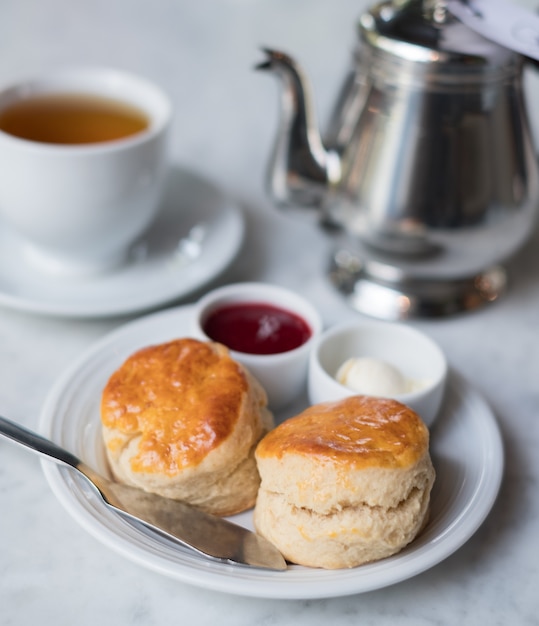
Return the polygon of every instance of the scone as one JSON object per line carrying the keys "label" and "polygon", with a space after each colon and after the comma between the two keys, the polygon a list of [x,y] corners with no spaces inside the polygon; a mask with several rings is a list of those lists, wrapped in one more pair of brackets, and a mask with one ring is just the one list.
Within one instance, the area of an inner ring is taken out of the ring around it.
{"label": "scone", "polygon": [[409,408],[394,400],[363,396],[353,396],[337,402],[319,404],[284,422],[264,437],[257,447],[255,455],[262,480],[254,513],[254,520],[257,531],[275,545],[287,560],[301,565],[331,569],[352,567],[386,557],[398,552],[414,539],[427,521],[430,495],[435,476],[429,453],[429,432],[419,416]]}
{"label": "scone", "polygon": [[261,438],[273,425],[273,416],[266,408],[267,400],[265,392],[258,382],[245,368],[230,357],[228,349],[220,344],[185,338],[142,349],[131,356],[110,378],[102,394],[101,409],[102,430],[107,454],[114,475],[120,481],[169,498],[182,500],[214,515],[231,515],[252,507],[259,487],[259,479],[253,451]]}

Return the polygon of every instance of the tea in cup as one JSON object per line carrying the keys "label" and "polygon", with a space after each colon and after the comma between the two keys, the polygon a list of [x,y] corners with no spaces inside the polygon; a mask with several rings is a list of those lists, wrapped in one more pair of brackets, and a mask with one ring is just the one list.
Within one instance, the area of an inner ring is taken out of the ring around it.
{"label": "tea in cup", "polygon": [[166,171],[166,146],[171,117],[171,105],[166,95],[157,87],[142,78],[115,70],[82,68],[59,72],[18,84],[0,91],[0,218],[21,238],[26,259],[40,270],[65,274],[80,275],[104,271],[123,262],[132,243],[146,230],[157,214],[163,190]]}

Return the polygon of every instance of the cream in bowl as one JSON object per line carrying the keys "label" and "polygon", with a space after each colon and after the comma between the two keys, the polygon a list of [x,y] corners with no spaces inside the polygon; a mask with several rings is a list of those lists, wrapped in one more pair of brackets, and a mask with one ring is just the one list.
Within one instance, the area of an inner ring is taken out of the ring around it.
{"label": "cream in bowl", "polygon": [[196,337],[219,342],[228,347],[233,357],[247,368],[259,381],[267,393],[270,407],[274,410],[284,407],[298,397],[305,386],[309,355],[312,345],[322,328],[321,318],[315,308],[304,298],[285,288],[270,284],[249,282],[228,285],[210,292],[196,304],[192,331]]}
{"label": "cream in bowl", "polygon": [[416,411],[428,426],[433,423],[441,407],[447,375],[447,363],[444,354],[435,342],[419,331],[403,324],[366,321],[348,323],[334,327],[324,332],[315,343],[310,357],[308,377],[308,389],[309,399],[312,404],[328,401],[335,401],[351,395],[359,394],[384,397],[396,399]]}

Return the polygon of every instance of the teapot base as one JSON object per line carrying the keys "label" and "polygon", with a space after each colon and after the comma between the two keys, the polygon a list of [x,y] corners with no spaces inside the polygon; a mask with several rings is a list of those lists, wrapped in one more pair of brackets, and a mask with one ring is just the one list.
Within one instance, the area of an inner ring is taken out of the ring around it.
{"label": "teapot base", "polygon": [[494,302],[507,290],[507,273],[502,265],[494,265],[478,273],[468,276],[456,278],[418,278],[405,273],[394,265],[371,260],[347,249],[335,250],[330,262],[329,277],[333,285],[341,292],[352,307],[359,312],[377,318],[387,320],[402,320],[412,318],[423,318],[442,317],[473,310]]}

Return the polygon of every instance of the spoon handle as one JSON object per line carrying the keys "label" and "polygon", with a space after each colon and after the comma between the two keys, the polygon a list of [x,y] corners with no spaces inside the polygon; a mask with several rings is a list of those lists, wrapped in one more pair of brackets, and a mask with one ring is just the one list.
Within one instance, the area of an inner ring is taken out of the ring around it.
{"label": "spoon handle", "polygon": [[78,470],[81,464],[80,460],[75,456],[69,452],[58,446],[51,441],[29,430],[18,424],[0,416],[0,434],[11,440],[36,452],[58,462],[66,464]]}

